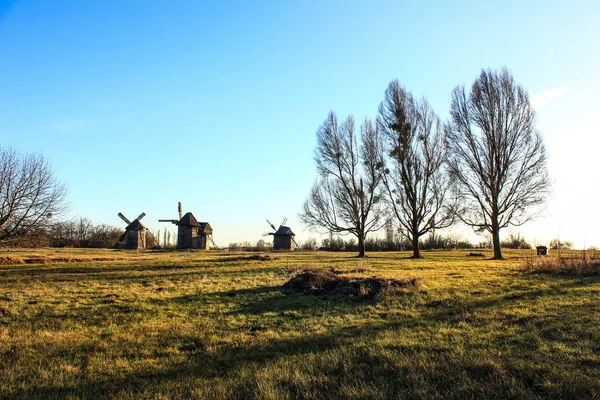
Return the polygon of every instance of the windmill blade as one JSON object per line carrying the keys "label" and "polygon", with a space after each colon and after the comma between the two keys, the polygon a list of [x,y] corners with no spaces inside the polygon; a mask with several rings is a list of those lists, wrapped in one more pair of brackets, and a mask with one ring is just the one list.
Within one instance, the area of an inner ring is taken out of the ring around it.
{"label": "windmill blade", "polygon": [[271,235],[273,235],[273,233],[263,233],[262,235],[263,237]]}
{"label": "windmill blade", "polygon": [[213,239],[213,236],[211,235],[209,236],[210,240],[210,241],[216,249],[220,251],[221,250],[215,243]]}
{"label": "windmill blade", "polygon": [[285,217],[282,222],[281,224],[283,227],[286,223],[288,219],[289,218]]}
{"label": "windmill blade", "polygon": [[[162,249],[162,248],[157,240],[151,232],[152,231],[148,230],[146,232],[153,240],[155,244],[158,248]],[[160,235],[160,230],[159,233]]]}
{"label": "windmill blade", "polygon": [[277,229],[273,223],[272,223],[268,220],[266,220],[268,224],[273,228],[271,229],[277,230]]}
{"label": "windmill blade", "polygon": [[182,217],[182,203],[180,202],[178,202],[178,208],[179,218],[181,221]]}
{"label": "windmill blade", "polygon": [[145,212],[142,212],[137,218],[138,221],[142,219],[146,214]]}
{"label": "windmill blade", "polygon": [[127,224],[131,224],[131,221],[126,218],[120,211],[118,214],[118,216]]}

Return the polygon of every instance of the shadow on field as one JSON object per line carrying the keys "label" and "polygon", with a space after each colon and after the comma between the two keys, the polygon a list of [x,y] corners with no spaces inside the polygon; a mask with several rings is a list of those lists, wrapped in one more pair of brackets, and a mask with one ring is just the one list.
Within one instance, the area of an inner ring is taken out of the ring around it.
{"label": "shadow on field", "polygon": [[[34,399],[78,397],[83,398],[217,398],[240,399],[268,397],[268,393],[283,398],[347,398],[350,394],[343,388],[374,388],[355,397],[400,398],[587,398],[600,388],[594,374],[582,374],[577,371],[561,371],[559,376],[539,360],[534,368],[523,362],[522,351],[529,351],[533,358],[540,338],[531,336],[515,337],[495,330],[489,342],[502,341],[500,348],[506,355],[481,360],[482,351],[476,346],[468,347],[472,352],[463,352],[445,342],[435,343],[397,340],[375,344],[378,338],[400,336],[408,332],[437,332],[440,324],[444,325],[463,322],[467,313],[504,304],[503,309],[517,309],[515,302],[556,295],[591,283],[583,280],[557,280],[548,288],[516,291],[484,299],[465,300],[455,304],[445,303],[431,304],[423,309],[425,318],[404,318],[339,327],[328,325],[326,333],[290,331],[283,337],[262,336],[263,328],[250,326],[242,327],[233,341],[208,344],[199,336],[174,335],[161,338],[161,348],[177,348],[182,355],[176,363],[171,359],[158,360],[151,369],[135,371],[135,363],[126,369],[113,369],[117,360],[110,358],[104,361],[108,369],[101,374],[92,375],[84,368],[78,378],[70,380],[69,387],[53,386],[36,387],[32,384],[15,386],[15,391],[6,395],[11,398]],[[285,313],[293,310],[314,318],[320,312],[341,312],[331,307],[345,308],[346,313],[370,302],[337,297],[289,296],[278,286],[266,286],[258,288],[228,291],[210,294],[219,297],[233,297],[240,301],[240,308],[231,314]],[[72,354],[76,364],[87,365],[89,359],[102,354],[102,350],[69,348],[66,357]],[[561,334],[561,326],[541,332],[542,337]],[[551,387],[543,385],[549,379],[557,380],[563,385]],[[507,324],[521,326],[518,320],[506,320]],[[197,301],[184,296],[173,301]],[[469,338],[465,338],[465,346],[469,346]]]}
{"label": "shadow on field", "polygon": [[[133,347],[129,353],[107,353],[99,341],[96,347],[69,346],[53,348],[49,361],[68,360],[75,368],[66,386],[59,384],[36,387],[35,380],[14,385],[12,393],[0,393],[0,398],[38,399],[59,398],[219,398],[237,399],[260,398],[404,398],[589,398],[600,389],[595,371],[598,367],[595,359],[588,357],[589,369],[573,369],[576,362],[570,355],[553,361],[564,365],[563,370],[556,372],[537,351],[542,341],[593,341],[594,337],[588,331],[562,325],[570,322],[553,322],[563,309],[577,312],[577,316],[586,315],[585,304],[557,304],[553,315],[533,315],[526,320],[511,312],[540,299],[566,295],[575,296],[579,287],[599,284],[600,278],[546,277],[542,282],[547,287],[537,287],[535,279],[524,276],[509,291],[434,300],[424,293],[414,301],[414,317],[400,316],[374,322],[324,326],[325,332],[303,331],[304,321],[299,321],[295,330],[281,329],[275,334],[265,332],[279,323],[310,318],[329,320],[332,315],[346,316],[372,305],[373,300],[334,296],[292,295],[280,286],[267,286],[210,293],[199,293],[160,300],[161,303],[201,303],[210,297],[235,308],[226,314],[252,317],[236,319],[245,323],[231,331],[228,340],[205,340],[201,333],[184,335],[175,330],[157,339],[156,351],[146,354]],[[41,276],[58,281],[69,280],[81,274],[81,280],[132,280],[173,277],[179,278],[204,273],[199,265],[187,266],[179,273],[180,267],[167,265],[153,266],[133,266],[26,268],[23,276],[37,279]],[[502,315],[503,327],[487,331],[486,343],[497,351],[491,353],[470,342],[467,329],[458,327],[460,323],[481,327],[489,323],[488,316],[473,314],[488,310]],[[130,304],[106,303],[106,308],[114,309],[123,320],[113,319],[113,324],[127,324],[126,314],[142,315],[148,310]],[[18,356],[9,349],[0,355],[0,363],[10,364],[18,361]],[[263,273],[270,268],[234,269],[218,274]],[[105,370],[90,371],[87,366],[93,358],[102,358]],[[2,268],[0,272],[9,277],[22,271]],[[448,336],[453,340],[435,342],[436,334]],[[547,386],[548,381],[560,382],[558,386]],[[226,328],[220,327],[213,335],[225,332]],[[171,358],[165,349],[178,354]],[[534,359],[529,365],[524,354]],[[100,324],[90,319],[89,324]]]}
{"label": "shadow on field", "polygon": [[298,319],[313,317],[318,313],[334,314],[351,312],[358,307],[365,307],[374,303],[373,299],[333,295],[300,295],[281,286],[264,286],[248,289],[241,289],[180,296],[167,300],[178,303],[201,303],[208,297],[218,297],[226,301],[230,299],[238,308],[225,314],[230,315],[249,315],[276,314],[280,316]]}
{"label": "shadow on field", "polygon": [[207,297],[215,297],[222,298],[219,300],[225,300],[229,298],[236,302],[251,301],[256,296],[281,293],[281,286],[265,286],[249,289],[242,289],[219,292],[196,293],[170,298],[166,301],[186,304],[189,303],[195,303],[202,302]]}
{"label": "shadow on field", "polygon": [[436,300],[428,302],[426,305],[431,311],[427,317],[434,321],[462,321],[470,319],[469,315],[488,308],[500,307],[507,309],[518,305],[519,302],[525,302],[550,296],[561,296],[567,294],[569,290],[600,282],[600,279],[563,278],[561,277],[557,279],[552,279],[553,285],[542,289],[525,287],[521,290],[515,289],[508,293],[491,297],[487,296],[481,299],[476,298],[469,300],[462,299],[458,300],[450,298],[445,300]]}
{"label": "shadow on field", "polygon": [[219,269],[217,265],[205,262],[200,262],[188,265],[154,265],[150,266],[138,265],[120,265],[92,266],[79,266],[75,265],[66,267],[45,266],[33,267],[0,268],[0,276],[5,281],[28,279],[38,279],[42,278],[47,282],[71,282],[75,280],[83,282],[88,281],[132,281],[148,279],[158,279],[181,278],[211,274],[226,275],[255,274],[276,271],[281,271],[285,268],[278,266],[270,266],[246,268],[231,266],[226,269]]}
{"label": "shadow on field", "polygon": [[564,374],[559,377],[565,386],[552,389],[542,384],[551,372],[550,368],[529,369],[516,359],[505,364],[478,359],[480,353],[456,355],[451,347],[437,347],[428,343],[387,346],[371,346],[372,342],[382,334],[389,335],[406,328],[427,329],[429,325],[423,321],[406,320],[402,321],[390,321],[338,328],[332,327],[324,334],[297,332],[293,337],[261,339],[248,333],[248,340],[208,347],[198,338],[173,336],[166,345],[178,344],[185,357],[180,363],[161,363],[154,371],[114,373],[113,377],[90,379],[85,374],[68,387],[54,386],[22,388],[11,394],[11,398],[62,398],[71,397],[94,398],[220,398],[235,399],[264,398],[267,393],[283,398],[348,398],[347,389],[373,389],[365,397],[388,398],[510,398],[585,398],[600,387],[593,377],[576,374]]}
{"label": "shadow on field", "polygon": [[[331,382],[342,379],[363,384],[375,384],[383,378],[394,380],[404,379],[407,371],[403,368],[398,368],[393,361],[384,357],[375,357],[367,347],[351,348],[354,343],[362,341],[384,329],[393,329],[392,325],[366,325],[366,326],[335,329],[326,334],[302,334],[296,337],[258,342],[251,341],[221,346],[215,350],[207,349],[202,342],[192,338],[183,341],[179,348],[187,354],[186,361],[178,364],[165,365],[159,372],[120,373],[119,377],[89,380],[85,375],[80,378],[78,383],[72,384],[67,388],[60,386],[32,387],[18,390],[10,398],[39,399],[74,397],[92,398],[105,397],[157,397],[161,393],[169,397],[165,392],[176,382],[177,393],[172,394],[179,398],[196,397],[193,391],[197,384],[191,379],[198,379],[218,385],[220,380],[230,381],[236,383],[226,388],[221,398],[244,399],[256,397],[261,383],[256,375],[261,368],[280,359],[311,354],[315,355],[326,354],[342,349],[343,357],[332,359],[329,365],[323,364],[319,373],[330,374],[329,383],[321,387],[315,386],[313,394],[305,393],[299,397],[310,398],[321,397],[326,393],[328,397],[340,398],[344,397]],[[397,387],[406,386],[399,382]]]}

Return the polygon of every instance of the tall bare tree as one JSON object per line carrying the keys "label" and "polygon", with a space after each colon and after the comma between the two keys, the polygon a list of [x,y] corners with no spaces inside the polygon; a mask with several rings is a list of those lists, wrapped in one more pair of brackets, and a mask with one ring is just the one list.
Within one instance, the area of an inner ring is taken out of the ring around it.
{"label": "tall bare tree", "polygon": [[123,229],[105,224],[99,224],[92,227],[89,234],[89,240],[100,240],[104,241],[107,247],[114,247],[123,233]]}
{"label": "tall bare tree", "polygon": [[403,233],[412,244],[414,258],[421,258],[419,239],[428,232],[450,226],[454,220],[454,209],[449,200],[449,181],[445,169],[446,153],[445,134],[439,118],[433,111],[425,99],[416,100],[395,79],[389,85],[385,93],[385,97],[379,108],[378,121],[386,137],[385,148],[390,168],[386,168],[383,180],[390,207],[398,222]]}
{"label": "tall bare tree", "polygon": [[508,70],[496,71],[489,69],[481,72],[467,96],[464,86],[457,86],[453,91],[450,111],[451,119],[448,125],[447,133],[450,155],[449,162],[451,173],[455,177],[466,202],[465,210],[459,214],[461,220],[478,231],[487,231],[493,236],[494,259],[502,259],[500,239],[500,230],[510,225],[519,226],[531,219],[544,203],[550,188],[546,165],[547,157],[542,137],[535,129],[535,113],[530,104],[528,93],[523,87],[516,83]]}
{"label": "tall bare tree", "polygon": [[317,132],[317,147],[315,151],[315,158],[320,179],[313,187],[300,215],[301,220],[309,226],[317,229],[322,228],[328,232],[347,233],[357,236],[359,248],[358,257],[365,257],[365,240],[368,233],[380,228],[382,212],[380,189],[381,175],[383,166],[381,137],[378,127],[367,119],[361,127],[360,136],[355,131],[355,124],[352,116],[348,117],[345,122],[339,124],[335,112],[330,112],[328,117]]}
{"label": "tall bare tree", "polygon": [[41,154],[21,154],[11,148],[0,148],[0,242],[4,242],[19,238],[36,229],[45,228],[49,226],[50,217],[62,214],[67,208],[66,197],[67,192],[65,185],[56,179],[49,163]]}
{"label": "tall bare tree", "polygon": [[77,237],[80,246],[83,246],[83,242],[90,240],[90,236],[94,228],[93,223],[90,219],[86,218],[80,217],[76,223]]}

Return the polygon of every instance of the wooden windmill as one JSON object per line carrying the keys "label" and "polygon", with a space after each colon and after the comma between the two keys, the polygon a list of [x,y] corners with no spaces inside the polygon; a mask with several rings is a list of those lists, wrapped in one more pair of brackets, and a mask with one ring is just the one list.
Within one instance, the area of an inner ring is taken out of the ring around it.
{"label": "wooden windmill", "polygon": [[267,223],[273,228],[274,232],[264,233],[263,236],[267,236],[271,235],[274,237],[273,244],[273,250],[286,250],[290,251],[294,250],[297,245],[294,239],[295,235],[289,227],[285,226],[286,221],[287,223],[287,218],[284,219],[277,230],[276,226],[267,219]]}
{"label": "wooden windmill", "polygon": [[209,241],[212,242],[211,236],[214,231],[208,222],[199,222],[190,211],[182,216],[182,206],[180,201],[178,204],[179,220],[163,219],[159,219],[159,222],[170,222],[178,226],[177,248],[181,249],[192,248],[194,249],[209,250]]}
{"label": "wooden windmill", "polygon": [[119,240],[118,246],[121,248],[121,246],[126,249],[132,249],[137,250],[146,248],[146,236],[147,228],[139,221],[146,215],[143,211],[135,220],[131,221],[127,218],[119,211],[118,215],[127,225],[124,233]]}

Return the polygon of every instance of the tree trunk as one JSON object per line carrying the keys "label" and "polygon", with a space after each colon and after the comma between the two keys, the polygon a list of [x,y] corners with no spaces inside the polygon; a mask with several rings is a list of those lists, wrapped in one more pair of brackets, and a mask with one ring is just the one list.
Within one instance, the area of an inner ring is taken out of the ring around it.
{"label": "tree trunk", "polygon": [[422,258],[422,256],[420,252],[419,243],[419,236],[417,235],[413,232],[412,237],[413,257],[414,258]]}
{"label": "tree trunk", "polygon": [[363,235],[359,235],[358,238],[358,243],[359,251],[358,258],[364,258],[365,256],[365,244],[364,237]]}
{"label": "tree trunk", "polygon": [[498,221],[496,216],[492,216],[492,232],[493,242],[494,256],[493,258],[497,260],[501,260],[503,259],[501,250],[499,230]]}

